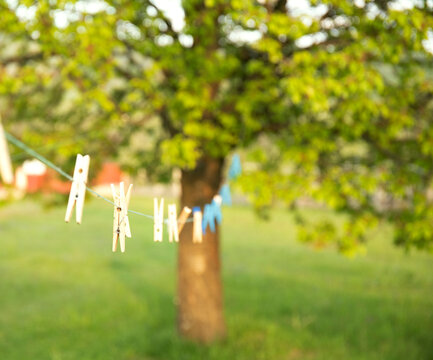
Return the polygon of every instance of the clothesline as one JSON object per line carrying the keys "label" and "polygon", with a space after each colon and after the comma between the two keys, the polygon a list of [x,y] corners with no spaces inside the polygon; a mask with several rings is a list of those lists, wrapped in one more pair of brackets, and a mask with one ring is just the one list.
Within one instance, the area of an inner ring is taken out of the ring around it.
{"label": "clothesline", "polygon": [[[55,171],[70,181],[73,181],[73,177],[67,173],[40,154],[19,140],[9,133],[4,131],[6,137],[9,142],[21,149],[28,154],[37,159],[47,166]],[[113,206],[116,206],[114,202],[107,198],[90,188],[91,187],[86,186],[86,190],[90,193],[96,197],[101,199]],[[153,220],[154,220],[154,216],[146,214],[136,211],[128,209],[128,213],[134,214],[140,216]],[[194,219],[190,218],[185,221],[188,222],[192,222]],[[169,219],[164,219],[164,222],[167,223]]]}
{"label": "clothesline", "polygon": [[[76,210],[76,222],[81,225],[85,196],[86,192],[90,192],[94,196],[103,200],[114,207],[113,230],[113,252],[116,252],[119,243],[121,253],[125,252],[125,237],[132,238],[129,222],[128,214],[133,214],[154,220],[154,242],[163,242],[163,224],[167,224],[169,236],[169,242],[179,242],[179,235],[185,223],[193,222],[192,243],[202,243],[207,227],[215,233],[217,224],[221,224],[222,219],[221,204],[231,205],[230,189],[227,182],[222,185],[218,193],[213,198],[211,203],[204,205],[203,212],[201,206],[196,206],[191,209],[185,206],[178,217],[175,204],[168,204],[168,218],[164,219],[164,199],[154,199],[154,216],[128,209],[132,187],[131,183],[125,195],[124,183],[120,182],[118,191],[111,184],[114,202],[87,186],[88,173],[90,159],[89,155],[78,154],[77,157],[73,176],[72,176],[12,135],[4,130],[0,121],[0,174],[5,183],[9,184],[13,183],[13,173],[7,145],[8,141],[62,176],[72,182],[65,218],[66,223],[70,221],[75,206]],[[241,174],[241,164],[239,155],[234,154],[228,173],[228,180],[233,180]]]}
{"label": "clothesline", "polygon": [[[35,151],[48,150],[50,151],[65,147],[65,146],[69,146],[75,143],[77,139],[73,138],[75,139],[71,139],[64,141],[60,144],[49,143],[49,144],[42,145],[33,150]],[[12,160],[20,160],[24,158],[29,155],[26,151],[21,151],[10,156]]]}

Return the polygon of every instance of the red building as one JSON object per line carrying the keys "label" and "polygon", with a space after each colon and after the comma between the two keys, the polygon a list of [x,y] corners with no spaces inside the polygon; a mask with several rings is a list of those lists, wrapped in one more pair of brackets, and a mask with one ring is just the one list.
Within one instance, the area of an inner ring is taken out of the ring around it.
{"label": "red building", "polygon": [[[42,163],[37,160],[25,161],[22,166],[16,170],[15,179],[15,187],[27,193],[46,192],[53,192],[63,194],[68,194],[70,190],[70,181],[65,180],[58,175],[54,170],[48,168]],[[116,184],[123,180],[125,176],[120,169],[118,164],[112,162],[108,162],[103,164],[100,170],[90,182],[92,186],[100,186],[107,185],[112,183]]]}

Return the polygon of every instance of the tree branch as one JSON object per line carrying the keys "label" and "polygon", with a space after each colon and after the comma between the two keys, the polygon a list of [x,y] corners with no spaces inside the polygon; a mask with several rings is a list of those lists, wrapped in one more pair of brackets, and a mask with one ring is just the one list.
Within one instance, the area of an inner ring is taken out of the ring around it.
{"label": "tree branch", "polygon": [[23,65],[30,61],[37,60],[41,60],[43,59],[43,55],[42,51],[37,53],[25,54],[19,56],[15,56],[0,60],[0,64],[4,66],[6,66],[12,63],[16,63],[20,65]]}

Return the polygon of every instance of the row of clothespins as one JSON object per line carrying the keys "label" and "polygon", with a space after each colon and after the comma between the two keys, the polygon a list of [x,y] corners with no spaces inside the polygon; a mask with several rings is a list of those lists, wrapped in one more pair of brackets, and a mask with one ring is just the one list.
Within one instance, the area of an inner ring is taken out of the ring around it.
{"label": "row of clothespins", "polygon": [[[154,242],[163,242],[163,224],[167,223],[169,238],[170,242],[178,242],[181,231],[192,213],[193,229],[193,243],[201,243],[208,227],[212,232],[216,232],[216,224],[222,223],[222,216],[221,207],[223,203],[227,204],[231,204],[231,199],[229,187],[226,183],[221,189],[220,194],[215,195],[211,203],[204,206],[204,211],[202,212],[200,207],[195,207],[192,209],[184,206],[178,218],[177,213],[176,204],[168,204],[168,219],[164,221],[164,199],[154,199]],[[125,252],[125,237],[132,238],[128,214],[128,210],[133,184],[130,185],[126,193],[124,183],[121,181],[118,192],[113,184],[111,184],[113,199],[114,210],[113,227],[113,240],[112,249],[115,253],[119,243],[121,252]],[[65,218],[66,223],[70,221],[74,207],[76,206],[76,222],[80,224],[82,219],[90,161],[90,157],[78,154],[77,158]],[[228,175],[232,178],[240,173],[240,161],[235,159],[232,163],[231,169],[237,167],[236,171],[230,170]]]}
{"label": "row of clothespins", "polygon": [[[125,252],[125,237],[131,237],[131,232],[128,215],[128,208],[131,196],[132,188],[132,183],[125,194],[125,185],[121,181],[118,192],[111,184],[112,189],[113,201],[107,199],[87,187],[90,159],[89,155],[83,156],[79,153],[77,157],[73,177],[70,176],[18,140],[12,137],[14,143],[35,156],[52,168],[72,181],[65,217],[66,222],[70,221],[75,206],[76,210],[76,223],[81,224],[82,220],[86,190],[90,191],[101,198],[114,205],[113,236],[113,251],[116,251],[119,243],[121,252]],[[208,227],[212,232],[216,232],[216,224],[222,223],[222,215],[221,208],[222,204],[231,205],[231,196],[228,184],[224,184],[221,188],[219,194],[215,195],[211,203],[204,206],[204,211],[199,207],[188,208],[184,206],[178,218],[175,204],[168,204],[168,218],[164,221],[164,199],[154,199],[154,216],[133,212],[139,215],[154,219],[154,242],[163,242],[163,224],[167,224],[170,242],[179,242],[179,236],[186,222],[193,221],[193,243],[201,243]],[[4,182],[10,185],[13,181],[13,172],[4,131],[0,119],[0,174]],[[239,156],[234,154],[228,175],[230,180],[236,178],[241,172],[241,165]],[[189,218],[192,212],[192,219]]]}

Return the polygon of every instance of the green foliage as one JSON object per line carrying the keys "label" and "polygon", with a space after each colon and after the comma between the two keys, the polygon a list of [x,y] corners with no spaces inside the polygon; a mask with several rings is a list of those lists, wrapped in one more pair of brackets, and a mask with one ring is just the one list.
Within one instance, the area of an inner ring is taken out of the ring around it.
{"label": "green foliage", "polygon": [[[380,220],[391,221],[396,227],[396,242],[407,248],[433,249],[432,197],[430,192],[433,178],[433,129],[431,116],[433,87],[432,56],[426,49],[428,36],[433,27],[431,2],[416,2],[407,9],[397,2],[379,1],[313,0],[306,11],[287,6],[286,1],[184,0],[182,6],[185,13],[184,26],[180,29],[150,0],[106,0],[95,7],[71,0],[29,2],[0,0],[0,42],[4,49],[0,54],[0,110],[6,120],[26,137],[38,135],[31,144],[69,136],[71,130],[87,138],[74,147],[52,155],[59,161],[67,161],[78,147],[104,158],[118,155],[119,151],[132,147],[127,166],[131,168],[146,168],[154,174],[160,166],[164,174],[172,165],[190,169],[203,154],[222,159],[235,149],[247,148],[246,156],[253,164],[239,182],[250,193],[258,209],[267,209],[279,198],[295,208],[299,198],[307,198],[350,215],[351,230],[333,240],[344,253],[361,249],[366,228]],[[133,140],[136,133],[149,138],[148,146],[134,146]],[[331,237],[328,226],[318,224],[325,238]]]}
{"label": "green foliage", "polygon": [[197,143],[192,139],[188,138],[184,138],[180,135],[177,135],[172,138],[165,141],[162,145],[162,152],[163,150],[162,160],[166,163],[186,169],[194,168],[196,162],[199,156],[197,148]]}

